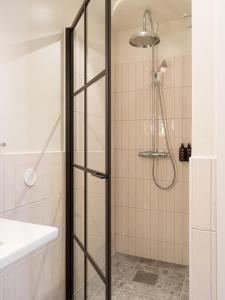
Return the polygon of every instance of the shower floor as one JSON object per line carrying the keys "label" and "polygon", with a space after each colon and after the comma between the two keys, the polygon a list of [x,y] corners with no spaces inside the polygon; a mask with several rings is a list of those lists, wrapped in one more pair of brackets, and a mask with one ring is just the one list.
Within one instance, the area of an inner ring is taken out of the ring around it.
{"label": "shower floor", "polygon": [[[121,254],[117,254],[112,257],[112,300],[189,300],[188,290],[189,292],[189,274],[187,266],[180,265],[159,261]],[[105,288],[98,276],[94,274],[88,282],[88,299],[93,300],[105,300]],[[83,287],[78,294],[74,297],[77,300],[84,300]]]}
{"label": "shower floor", "polygon": [[189,274],[187,266],[180,265],[137,257],[120,254],[116,254],[112,259],[112,286],[113,300],[179,300],[185,300],[189,299],[188,290],[189,292]]}

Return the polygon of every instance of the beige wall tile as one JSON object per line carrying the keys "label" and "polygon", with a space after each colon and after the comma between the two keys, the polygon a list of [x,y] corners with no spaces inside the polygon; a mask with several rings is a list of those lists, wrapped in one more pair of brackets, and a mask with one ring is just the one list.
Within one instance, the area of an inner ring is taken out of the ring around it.
{"label": "beige wall tile", "polygon": [[116,206],[116,234],[121,235],[128,235],[128,207]]}
{"label": "beige wall tile", "polygon": [[183,142],[183,131],[182,124],[183,126],[182,119],[175,119],[174,122],[174,147],[175,149],[179,149],[181,145]]}
{"label": "beige wall tile", "polygon": [[128,236],[116,235],[116,248],[117,252],[122,253],[128,253],[129,243]]}
{"label": "beige wall tile", "polygon": [[151,241],[157,241],[158,239],[158,227],[159,219],[159,215],[157,211],[152,211],[151,209],[150,214],[150,229],[151,235],[150,233],[151,239]]}
{"label": "beige wall tile", "polygon": [[165,100],[166,116],[169,119],[174,119],[175,117],[175,90],[172,86],[171,88],[166,88],[164,91]]}
{"label": "beige wall tile", "polygon": [[136,179],[143,179],[144,171],[144,159],[138,156],[139,151],[136,151],[135,154],[135,175]]}
{"label": "beige wall tile", "polygon": [[174,263],[181,264],[183,263],[183,246],[178,244],[175,244],[174,247]]}
{"label": "beige wall tile", "polygon": [[129,149],[135,149],[136,147],[136,139],[135,141],[136,135],[136,121],[132,120],[134,121],[129,121]]}
{"label": "beige wall tile", "polygon": [[138,150],[144,149],[144,121],[142,120],[136,120],[135,123],[135,149],[139,149]]}
{"label": "beige wall tile", "polygon": [[175,102],[174,106],[174,110],[175,118],[179,119],[182,118],[183,114],[182,116],[183,110],[183,87],[176,87],[174,93],[175,94],[174,97],[174,102]]}
{"label": "beige wall tile", "polygon": [[144,72],[144,62],[142,61],[140,61],[136,63],[136,90],[143,90],[144,84],[144,76],[143,78]]}
{"label": "beige wall tile", "polygon": [[135,195],[135,207],[138,208],[142,208],[143,210],[144,206],[144,180],[142,179],[136,179],[135,184],[136,188],[135,189],[136,194]]}
{"label": "beige wall tile", "polygon": [[157,241],[153,240],[151,240],[150,245],[150,256],[152,259],[156,259],[156,260],[160,259],[159,250],[159,246]]}
{"label": "beige wall tile", "polygon": [[151,199],[150,204],[151,210],[158,210],[159,203],[158,198],[159,200],[159,191],[157,187],[155,185],[153,181],[151,181]]}
{"label": "beige wall tile", "polygon": [[131,208],[128,208],[128,212],[129,216],[128,214],[129,221],[128,226],[129,224],[128,229],[128,233],[129,237],[135,237],[136,235],[136,210],[137,209],[129,207]]}
{"label": "beige wall tile", "polygon": [[143,167],[144,179],[149,180],[149,183],[152,178],[152,160],[146,160]]}
{"label": "beige wall tile", "polygon": [[129,120],[135,120],[136,118],[136,109],[135,111],[136,107],[136,93],[133,91],[129,91],[128,98],[129,96],[129,103],[128,101],[129,111]]}
{"label": "beige wall tile", "polygon": [[165,261],[169,262],[173,262],[174,260],[174,244],[172,243],[166,243],[168,242],[164,243],[164,248],[163,246],[164,252],[163,256]]}
{"label": "beige wall tile", "polygon": [[188,206],[189,208],[188,201],[189,197],[188,188],[188,183],[186,182],[179,182],[176,184],[175,191],[175,212],[184,213],[188,213]]}
{"label": "beige wall tile", "polygon": [[128,184],[128,179],[126,178],[119,178],[115,180],[116,188],[116,205],[119,206],[126,206],[127,208],[129,199],[128,196],[129,187]]}
{"label": "beige wall tile", "polygon": [[151,88],[152,78],[151,69],[152,71],[152,65],[151,61],[147,60],[149,61],[144,61],[143,72],[143,88],[148,90]]}
{"label": "beige wall tile", "polygon": [[184,85],[185,87],[190,86],[192,86],[192,57],[188,55],[189,56],[184,56]]}
{"label": "beige wall tile", "polygon": [[192,88],[190,87],[184,87],[183,93],[184,92],[183,100],[183,104],[182,108],[183,112],[182,111],[183,118],[191,118],[192,116]]}
{"label": "beige wall tile", "polygon": [[143,208],[146,210],[150,209],[151,205],[151,184],[149,179],[144,179],[143,182],[144,182],[143,195]]}
{"label": "beige wall tile", "polygon": [[136,76],[137,78],[136,69],[136,63],[129,63],[128,70],[128,87],[129,91],[135,91],[136,87]]}
{"label": "beige wall tile", "polygon": [[[191,142],[191,93],[190,68],[186,71],[186,67],[190,61],[191,57],[179,57],[166,58],[169,68],[163,76],[165,103],[168,129],[173,153],[176,158],[178,176],[176,186],[168,191],[159,190],[155,185],[152,178],[152,160],[139,158],[138,153],[144,150],[151,150],[152,144],[152,108],[151,61],[134,61],[126,64],[122,63],[116,69],[116,90],[118,94],[116,98],[115,117],[118,120],[115,125],[115,148],[121,151],[116,150],[114,157],[117,192],[116,197],[117,209],[124,212],[118,212],[120,220],[124,213],[128,219],[128,224],[124,232],[124,225],[120,225],[117,234],[117,244],[116,249],[132,255],[139,255],[145,257],[165,260],[182,264],[188,264],[188,198],[189,164],[179,162],[178,150],[182,142],[186,143]],[[173,169],[169,160],[160,160],[156,165],[156,177],[160,184],[165,186],[169,184],[173,175]],[[156,143],[159,150],[166,150],[165,136],[158,102],[157,104],[157,127],[158,135]]]}
{"label": "beige wall tile", "polygon": [[148,150],[152,148],[152,121],[150,120],[144,120],[144,124],[143,122],[144,127],[143,131],[144,135],[143,140],[144,138],[143,145],[143,149]]}
{"label": "beige wall tile", "polygon": [[124,63],[123,65],[122,63],[122,91],[126,91],[124,92],[128,91],[128,76],[129,68],[128,70],[129,66],[128,63]]}
{"label": "beige wall tile", "polygon": [[174,244],[175,236],[175,216],[173,212],[167,212],[166,215],[166,230],[165,241],[171,244]]}
{"label": "beige wall tile", "polygon": [[141,90],[137,90],[135,94],[135,119],[138,120],[143,120],[144,118],[144,93],[142,88]]}
{"label": "beige wall tile", "polygon": [[183,87],[184,75],[184,57],[182,56],[177,56],[179,57],[175,57],[175,87]]}
{"label": "beige wall tile", "polygon": [[179,213],[175,213],[175,243],[185,244],[185,214]]}
{"label": "beige wall tile", "polygon": [[150,88],[143,91],[143,102],[144,100],[143,111],[144,109],[143,115],[144,119],[148,119],[146,120],[152,119],[152,89]]}
{"label": "beige wall tile", "polygon": [[186,144],[191,142],[192,136],[192,124],[191,119],[183,119],[183,129],[182,127],[183,133],[183,142]]}
{"label": "beige wall tile", "polygon": [[149,256],[149,240],[145,239],[137,238],[135,240],[136,248],[135,255],[141,257],[148,258]]}
{"label": "beige wall tile", "polygon": [[136,241],[135,237],[130,237],[129,235],[128,240],[128,254],[131,255],[135,256],[136,254]]}
{"label": "beige wall tile", "polygon": [[136,180],[132,177],[128,179],[128,203],[129,207],[135,207],[136,203]]}
{"label": "beige wall tile", "polygon": [[129,143],[129,122],[127,121],[123,121],[121,125],[121,132],[122,130],[121,139],[121,149],[125,149],[124,150],[128,149]]}
{"label": "beige wall tile", "polygon": [[168,68],[165,75],[165,86],[168,87],[174,87],[175,85],[175,59],[173,58],[167,58],[166,61],[168,65]]}
{"label": "beige wall tile", "polygon": [[122,65],[120,64],[116,64],[115,71],[116,72],[115,75],[116,73],[115,79],[116,77],[115,82],[115,88],[116,92],[121,92],[122,90]]}

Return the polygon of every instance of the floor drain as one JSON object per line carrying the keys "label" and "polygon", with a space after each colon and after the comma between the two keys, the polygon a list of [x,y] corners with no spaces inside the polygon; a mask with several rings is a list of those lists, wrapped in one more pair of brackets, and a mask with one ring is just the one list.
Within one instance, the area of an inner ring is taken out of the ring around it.
{"label": "floor drain", "polygon": [[132,280],[133,281],[140,283],[154,286],[157,282],[158,278],[158,275],[153,273],[148,272],[140,270],[138,270]]}

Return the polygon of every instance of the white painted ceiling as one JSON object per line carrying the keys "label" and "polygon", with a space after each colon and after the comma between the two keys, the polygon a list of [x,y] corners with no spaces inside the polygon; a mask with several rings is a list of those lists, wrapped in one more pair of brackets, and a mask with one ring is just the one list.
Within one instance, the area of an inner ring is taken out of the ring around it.
{"label": "white painted ceiling", "polygon": [[146,8],[151,9],[154,21],[154,22],[161,23],[167,22],[172,20],[181,19],[185,13],[191,13],[191,0],[112,0],[112,26],[114,30],[123,30],[142,26],[143,13]]}

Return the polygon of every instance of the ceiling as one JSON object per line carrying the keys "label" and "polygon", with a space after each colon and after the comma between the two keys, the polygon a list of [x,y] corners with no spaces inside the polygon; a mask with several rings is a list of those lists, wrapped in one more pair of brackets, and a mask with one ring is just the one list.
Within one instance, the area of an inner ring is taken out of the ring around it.
{"label": "ceiling", "polygon": [[131,28],[139,27],[142,25],[143,13],[146,8],[151,9],[154,21],[158,23],[162,23],[182,18],[185,13],[191,13],[191,0],[112,0],[112,26],[114,30],[123,30]]}

